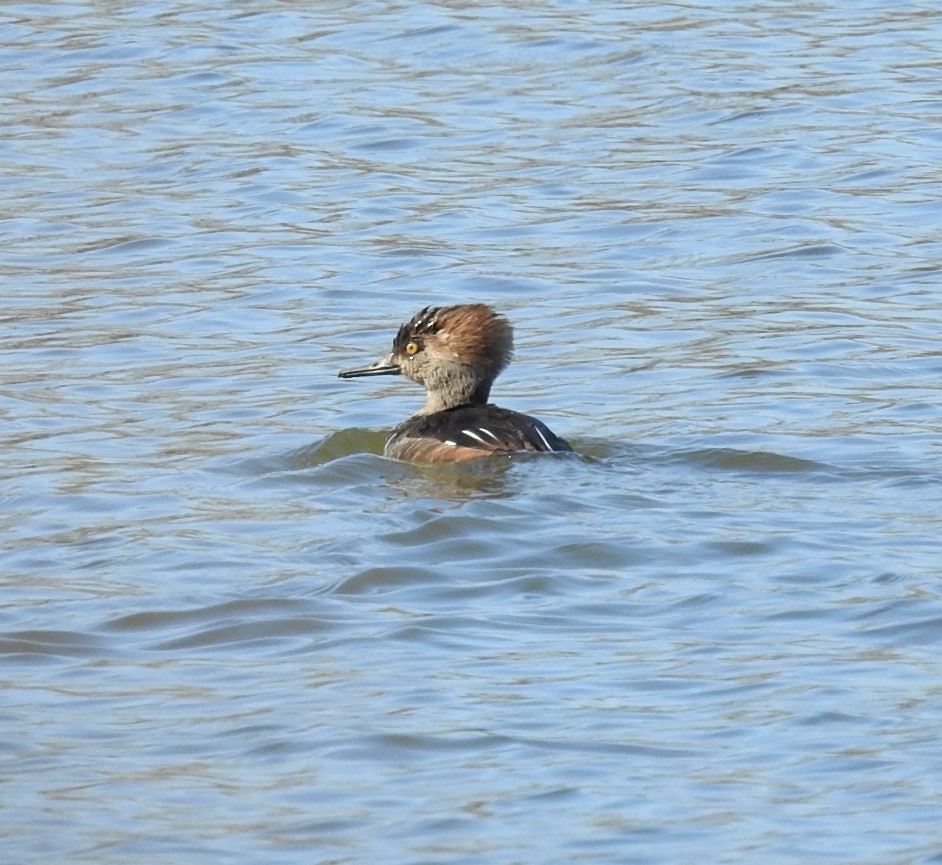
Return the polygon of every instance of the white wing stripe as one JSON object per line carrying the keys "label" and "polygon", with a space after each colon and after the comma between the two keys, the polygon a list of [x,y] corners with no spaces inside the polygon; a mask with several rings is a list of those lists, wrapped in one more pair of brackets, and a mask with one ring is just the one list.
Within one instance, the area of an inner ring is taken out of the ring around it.
{"label": "white wing stripe", "polygon": [[483,445],[488,445],[488,442],[487,442],[472,430],[468,429],[462,430],[462,434],[466,435],[471,438],[479,442]]}
{"label": "white wing stripe", "polygon": [[540,428],[534,425],[533,429],[534,429],[540,438],[546,446],[547,451],[552,451],[553,449]]}

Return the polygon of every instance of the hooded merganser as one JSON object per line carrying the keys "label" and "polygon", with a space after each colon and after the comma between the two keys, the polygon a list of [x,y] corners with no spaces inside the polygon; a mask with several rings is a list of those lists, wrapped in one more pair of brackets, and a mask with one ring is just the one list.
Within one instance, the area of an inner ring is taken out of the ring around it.
{"label": "hooded merganser", "polygon": [[339,372],[341,378],[394,374],[402,374],[427,388],[425,407],[395,428],[385,444],[386,457],[426,463],[465,462],[495,453],[519,451],[572,451],[570,445],[537,419],[487,403],[492,383],[510,361],[513,349],[513,330],[508,320],[482,303],[441,307],[426,307],[399,328],[390,355],[371,365]]}

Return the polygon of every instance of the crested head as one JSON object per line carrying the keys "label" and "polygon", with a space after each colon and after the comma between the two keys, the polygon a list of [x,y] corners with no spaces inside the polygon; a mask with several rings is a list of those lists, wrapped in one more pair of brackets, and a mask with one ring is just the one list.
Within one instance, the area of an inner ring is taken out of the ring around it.
{"label": "crested head", "polygon": [[425,411],[440,410],[440,406],[487,402],[492,381],[509,364],[513,350],[513,332],[509,321],[484,303],[441,307],[425,307],[400,328],[394,341],[392,355],[404,375],[424,385],[430,396]]}
{"label": "crested head", "polygon": [[409,354],[406,350],[412,344],[436,357],[476,366],[485,371],[492,380],[510,363],[513,349],[513,330],[507,319],[485,304],[470,304],[444,307],[426,307],[400,328],[393,345],[394,354]]}

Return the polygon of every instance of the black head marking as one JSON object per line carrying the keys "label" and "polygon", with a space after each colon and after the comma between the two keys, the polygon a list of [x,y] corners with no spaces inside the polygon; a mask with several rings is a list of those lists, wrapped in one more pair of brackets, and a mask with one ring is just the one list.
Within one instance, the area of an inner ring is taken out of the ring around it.
{"label": "black head marking", "polygon": [[401,326],[393,342],[393,352],[401,352],[410,341],[416,341],[422,346],[421,337],[436,334],[440,329],[437,319],[438,313],[442,311],[440,307],[426,307],[421,310],[408,322]]}

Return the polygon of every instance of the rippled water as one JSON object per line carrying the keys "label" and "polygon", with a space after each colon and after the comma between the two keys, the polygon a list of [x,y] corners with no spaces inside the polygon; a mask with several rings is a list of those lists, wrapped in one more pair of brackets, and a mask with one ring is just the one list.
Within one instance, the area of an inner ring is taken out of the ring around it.
{"label": "rippled water", "polygon": [[[0,407],[3,416],[0,829],[5,861],[20,863],[680,863],[942,863],[942,590],[940,586],[942,145],[938,8],[920,3],[373,3],[5,4],[3,79]],[[538,415],[580,452],[431,470],[380,457],[386,430],[420,405],[421,393],[406,380],[338,381],[336,370],[380,356],[399,324],[425,303],[490,301],[516,323],[518,359],[494,389],[499,403]]]}

